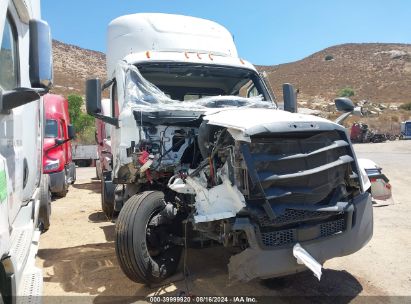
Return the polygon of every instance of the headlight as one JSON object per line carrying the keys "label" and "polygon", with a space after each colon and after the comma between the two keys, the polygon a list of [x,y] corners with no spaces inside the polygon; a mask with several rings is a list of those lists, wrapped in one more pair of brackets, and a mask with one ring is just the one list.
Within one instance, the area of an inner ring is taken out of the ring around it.
{"label": "headlight", "polygon": [[56,161],[51,161],[47,162],[44,168],[45,171],[51,171],[55,170],[59,168],[60,162],[59,160],[54,160]]}

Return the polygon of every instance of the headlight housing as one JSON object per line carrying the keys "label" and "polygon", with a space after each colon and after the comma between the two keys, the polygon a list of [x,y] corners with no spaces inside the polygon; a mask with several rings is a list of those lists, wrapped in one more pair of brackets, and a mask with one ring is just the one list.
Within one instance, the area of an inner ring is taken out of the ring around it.
{"label": "headlight housing", "polygon": [[58,169],[60,165],[60,161],[58,160],[50,160],[52,161],[47,161],[45,166],[44,169],[46,171],[52,171]]}

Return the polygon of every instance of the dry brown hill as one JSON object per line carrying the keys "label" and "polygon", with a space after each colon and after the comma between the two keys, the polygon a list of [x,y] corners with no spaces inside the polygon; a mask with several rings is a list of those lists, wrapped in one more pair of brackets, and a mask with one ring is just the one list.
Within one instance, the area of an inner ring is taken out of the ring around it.
{"label": "dry brown hill", "polygon": [[[353,99],[358,101],[366,99],[376,103],[399,103],[411,102],[411,45],[401,44],[377,44],[345,44],[328,48],[296,62],[272,66],[260,66],[258,70],[264,70],[268,73],[269,79],[278,99],[282,100],[281,87],[282,83],[289,82],[294,84],[300,90],[299,101],[314,102],[331,102],[339,90],[344,87],[351,87],[355,92]],[[65,95],[72,93],[84,95],[84,83],[87,78],[94,77],[105,79],[105,54],[56,41],[53,41],[54,69],[54,85],[53,92]]]}
{"label": "dry brown hill", "polygon": [[273,66],[258,67],[261,70],[265,70],[268,74],[270,82],[279,99],[282,100],[281,87],[282,83],[289,82],[294,84],[300,90],[299,100],[310,101],[316,100],[331,101],[335,98],[339,90],[345,87],[350,87],[355,91],[354,101],[367,100],[377,103],[400,103],[411,102],[411,44],[391,44],[371,43],[369,44],[347,44],[330,47],[303,59],[295,62]]}
{"label": "dry brown hill", "polygon": [[53,54],[54,76],[54,85],[51,91],[54,93],[66,96],[72,94],[85,95],[85,79],[97,77],[104,81],[106,79],[105,64],[105,54],[100,52],[85,49],[53,40]]}

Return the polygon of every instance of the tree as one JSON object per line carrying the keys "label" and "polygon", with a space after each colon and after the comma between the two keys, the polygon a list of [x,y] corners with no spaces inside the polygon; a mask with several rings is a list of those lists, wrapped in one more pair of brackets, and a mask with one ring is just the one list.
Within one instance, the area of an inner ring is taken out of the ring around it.
{"label": "tree", "polygon": [[355,91],[351,88],[349,87],[345,87],[343,88],[338,92],[338,96],[341,97],[350,97],[355,95]]}
{"label": "tree", "polygon": [[78,142],[86,144],[94,143],[94,130],[95,132],[94,118],[83,111],[84,102],[82,97],[74,94],[68,95],[69,110],[69,114],[71,123],[74,127],[76,132]]}

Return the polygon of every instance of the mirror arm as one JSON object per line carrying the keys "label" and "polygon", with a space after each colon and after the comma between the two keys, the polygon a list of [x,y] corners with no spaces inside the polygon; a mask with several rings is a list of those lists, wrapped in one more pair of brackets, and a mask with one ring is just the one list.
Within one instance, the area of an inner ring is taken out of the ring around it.
{"label": "mirror arm", "polygon": [[118,128],[119,126],[119,120],[116,118],[105,116],[99,113],[94,113],[93,116],[98,119],[102,120],[102,121],[114,126]]}
{"label": "mirror arm", "polygon": [[112,79],[105,82],[102,86],[101,91],[103,91],[108,88],[115,82],[115,78],[112,78]]}
{"label": "mirror arm", "polygon": [[15,108],[23,105],[38,99],[44,95],[48,92],[48,88],[26,88],[17,88],[13,90],[9,91],[1,92],[0,97],[0,112],[3,114],[9,114],[11,110]]}
{"label": "mirror arm", "polygon": [[63,140],[63,141],[59,143],[54,145],[55,146],[52,146],[47,149],[46,149],[45,153],[46,153],[55,148],[62,145],[71,140],[72,139],[67,139]]}
{"label": "mirror arm", "polygon": [[348,117],[352,115],[352,112],[346,112],[348,113],[344,113],[337,118],[334,122],[341,125]]}

